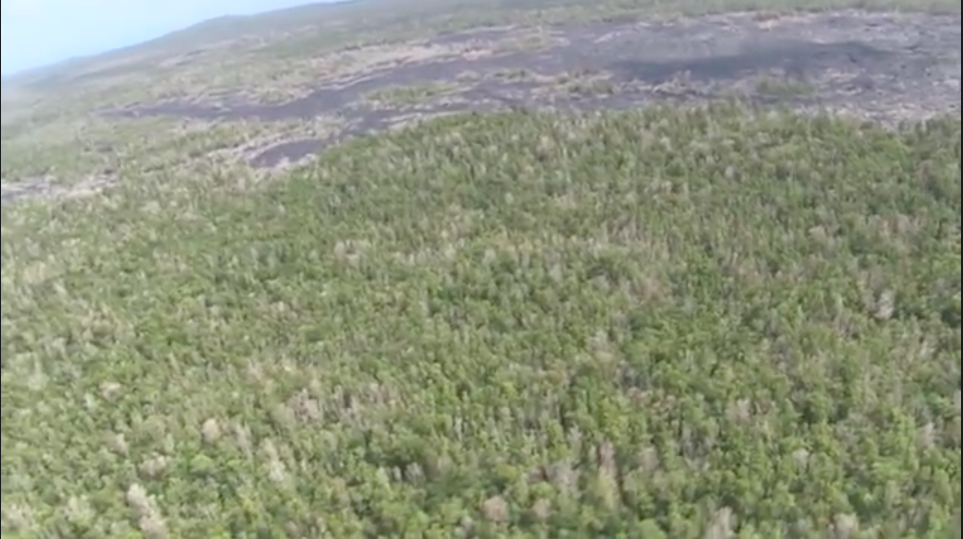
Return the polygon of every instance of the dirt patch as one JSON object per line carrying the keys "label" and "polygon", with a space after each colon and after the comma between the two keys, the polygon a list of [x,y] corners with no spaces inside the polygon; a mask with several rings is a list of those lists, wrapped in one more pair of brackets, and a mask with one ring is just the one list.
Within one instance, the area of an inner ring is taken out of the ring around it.
{"label": "dirt patch", "polygon": [[310,138],[308,139],[301,139],[284,142],[271,146],[253,156],[249,163],[260,168],[268,168],[285,167],[300,159],[306,156],[311,155],[323,148],[327,140]]}
{"label": "dirt patch", "polygon": [[104,175],[102,176],[94,176],[69,184],[58,183],[55,178],[42,177],[23,179],[9,183],[3,181],[0,185],[0,202],[4,205],[15,203],[28,198],[42,197],[55,198],[67,198],[88,196],[96,194],[116,183],[116,178]]}
{"label": "dirt patch", "polygon": [[[611,22],[532,29],[505,28],[449,34],[390,52],[383,47],[344,52],[353,60],[342,70],[318,81],[318,87],[306,97],[276,105],[234,103],[231,107],[169,101],[110,113],[124,115],[177,115],[211,120],[256,118],[270,121],[338,114],[346,120],[344,129],[323,139],[298,140],[274,145],[250,161],[260,167],[298,160],[348,137],[388,128],[400,117],[508,107],[570,109],[632,108],[666,100],[706,100],[737,96],[764,103],[792,104],[802,110],[831,109],[889,122],[919,118],[960,110],[960,15],[886,14],[851,11],[770,18],[744,13],[644,22]],[[420,97],[393,109],[369,98],[387,92]],[[434,99],[420,88],[445,86],[444,99]]]}

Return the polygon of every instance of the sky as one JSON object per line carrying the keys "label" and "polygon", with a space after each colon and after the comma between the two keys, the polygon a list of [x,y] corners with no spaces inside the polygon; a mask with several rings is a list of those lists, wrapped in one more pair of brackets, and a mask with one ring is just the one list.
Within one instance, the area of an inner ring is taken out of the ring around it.
{"label": "sky", "polygon": [[1,0],[2,10],[0,17],[0,71],[5,75],[58,62],[72,57],[85,56],[139,43],[218,16],[250,14],[315,2],[323,0]]}

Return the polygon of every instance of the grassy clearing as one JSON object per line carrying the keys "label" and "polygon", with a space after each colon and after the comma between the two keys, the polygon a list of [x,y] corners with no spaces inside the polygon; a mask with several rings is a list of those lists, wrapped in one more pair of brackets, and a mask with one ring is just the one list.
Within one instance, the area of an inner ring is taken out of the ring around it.
{"label": "grassy clearing", "polygon": [[455,84],[444,82],[431,82],[427,83],[405,86],[391,86],[371,91],[364,96],[363,100],[378,106],[403,106],[424,104],[432,100],[458,90],[459,86]]}
{"label": "grassy clearing", "polygon": [[142,119],[118,118],[94,118],[62,124],[59,130],[50,125],[22,132],[11,130],[0,144],[0,172],[5,183],[20,184],[41,181],[63,188],[82,185],[94,178],[106,178],[112,183],[126,181],[145,182],[147,177],[166,177],[184,171],[196,171],[213,167],[229,169],[247,165],[248,158],[280,140],[327,136],[343,127],[343,120],[327,116],[320,116],[310,121],[216,121],[186,120],[167,117]]}
{"label": "grassy clearing", "polygon": [[960,119],[894,132],[827,118],[751,117],[730,106],[705,111],[660,110],[589,117],[513,114],[439,119],[401,133],[353,141],[283,182],[235,193],[235,179],[212,173],[173,191],[133,182],[101,198],[2,209],[2,532],[16,537],[730,537],[951,537],[958,533],[960,498]]}
{"label": "grassy clearing", "polygon": [[765,77],[757,81],[755,89],[758,94],[765,97],[788,99],[804,97],[812,97],[816,95],[817,91],[815,87],[809,83],[793,80],[787,78]]}

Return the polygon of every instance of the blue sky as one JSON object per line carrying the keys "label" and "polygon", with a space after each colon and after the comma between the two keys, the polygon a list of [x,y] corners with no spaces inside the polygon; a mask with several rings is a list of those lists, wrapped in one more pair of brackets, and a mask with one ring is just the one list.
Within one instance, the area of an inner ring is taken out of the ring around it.
{"label": "blue sky", "polygon": [[79,56],[84,56],[138,43],[217,16],[250,14],[309,3],[313,0],[0,0],[2,11],[0,18],[0,54],[2,58],[0,70],[5,75]]}

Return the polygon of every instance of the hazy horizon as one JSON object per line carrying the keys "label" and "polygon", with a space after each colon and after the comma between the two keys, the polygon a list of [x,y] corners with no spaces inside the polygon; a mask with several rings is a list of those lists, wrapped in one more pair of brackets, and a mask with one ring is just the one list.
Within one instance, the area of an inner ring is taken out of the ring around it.
{"label": "hazy horizon", "polygon": [[233,15],[248,15],[307,4],[332,2],[337,0],[171,0],[156,5],[142,0],[1,0],[2,12],[0,19],[0,57],[0,71],[3,77],[61,62],[72,58],[90,56],[141,43],[217,17]]}

